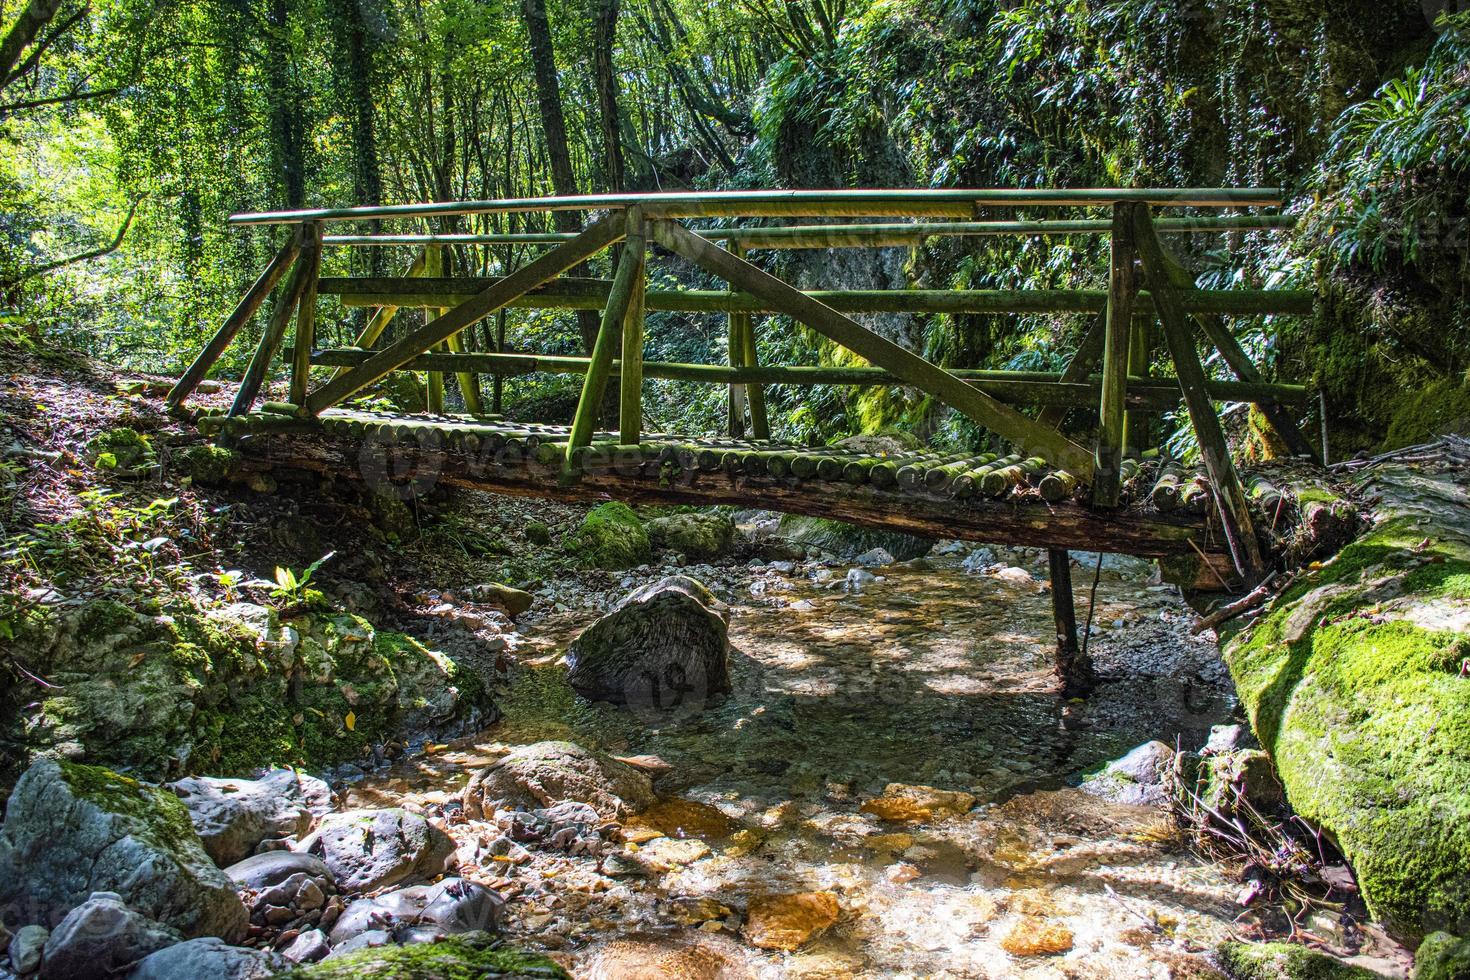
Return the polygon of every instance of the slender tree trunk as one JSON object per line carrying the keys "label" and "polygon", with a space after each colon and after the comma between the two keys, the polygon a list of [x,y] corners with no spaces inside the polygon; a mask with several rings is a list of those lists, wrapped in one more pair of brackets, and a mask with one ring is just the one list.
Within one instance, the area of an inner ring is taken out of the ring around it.
{"label": "slender tree trunk", "polygon": [[271,152],[273,167],[284,193],[284,205],[289,209],[302,208],[305,203],[305,137],[304,110],[299,90],[292,77],[292,56],[288,34],[289,9],[287,0],[271,0],[267,14],[267,48],[266,69],[272,142]]}
{"label": "slender tree trunk", "polygon": [[13,80],[12,75],[24,51],[56,16],[62,0],[30,0],[0,44],[0,90]]}
{"label": "slender tree trunk", "polygon": [[603,166],[606,190],[614,194],[626,190],[625,161],[621,140],[622,130],[618,99],[618,86],[613,56],[620,2],[616,0],[597,0],[594,28],[593,51],[594,80],[600,116],[604,154]]}
{"label": "slender tree trunk", "polygon": [[[374,53],[376,44],[364,19],[361,5],[356,2],[328,5],[335,15],[340,62],[347,102],[344,109],[350,124],[353,155],[353,203],[371,205],[382,204],[382,176],[378,157],[374,108]],[[381,275],[384,249],[367,249],[371,275]],[[371,221],[368,228],[370,233],[378,233],[382,222]]]}

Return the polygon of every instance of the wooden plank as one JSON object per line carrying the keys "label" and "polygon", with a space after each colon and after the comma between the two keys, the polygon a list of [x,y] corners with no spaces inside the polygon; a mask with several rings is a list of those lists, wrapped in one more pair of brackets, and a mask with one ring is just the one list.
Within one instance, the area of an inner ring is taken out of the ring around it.
{"label": "wooden plank", "polygon": [[1265,568],[1242,486],[1230,456],[1228,444],[1205,385],[1205,373],[1194,343],[1194,336],[1169,275],[1161,247],[1153,229],[1147,207],[1135,206],[1132,215],[1137,248],[1155,295],[1165,339],[1176,370],[1204,462],[1212,484],[1223,527],[1235,566],[1249,587],[1263,578]]}
{"label": "wooden plank", "polygon": [[304,404],[308,389],[311,363],[311,354],[315,345],[316,287],[319,278],[322,254],[322,231],[320,223],[310,222],[307,229],[302,258],[309,266],[305,271],[305,282],[298,305],[295,344],[288,401],[297,406]]}
{"label": "wooden plank", "polygon": [[[1085,382],[1091,375],[1102,353],[1105,336],[1105,315],[1092,319],[1080,345],[1058,380],[1063,383],[1075,384]],[[1060,426],[1072,407],[1065,405],[1052,405],[1043,409],[1037,418],[1040,424],[1055,428]]]}
{"label": "wooden plank", "polygon": [[637,445],[641,440],[643,361],[645,322],[644,296],[646,280],[646,241],[641,213],[636,209],[629,209],[625,255],[636,259],[632,291],[622,326],[620,385],[619,437],[621,445]]}
{"label": "wooden plank", "polygon": [[1110,188],[1042,189],[989,188],[985,189],[906,189],[766,190],[589,195],[383,205],[235,214],[227,220],[232,225],[294,223],[306,220],[345,221],[496,213],[613,210],[642,205],[646,217],[877,216],[973,218],[980,207],[1106,207],[1121,201],[1188,207],[1276,207],[1284,200],[1279,188]]}
{"label": "wooden plank", "polygon": [[379,352],[351,371],[329,382],[307,399],[307,414],[314,415],[371,384],[444,339],[474,323],[532,289],[561,274],[622,237],[625,224],[624,216],[619,213],[597,221],[573,239],[554,248],[470,299]]}
{"label": "wooden plank", "polygon": [[[444,387],[443,372],[430,370],[426,376],[426,409],[431,414],[440,415],[444,414]],[[438,245],[429,247],[425,273],[429,277],[443,277],[443,253]],[[426,324],[443,315],[444,308],[436,305],[426,305],[423,309],[423,317]],[[431,349],[443,351],[444,347],[442,343]]]}
{"label": "wooden plank", "polygon": [[[292,315],[296,310],[305,287],[311,264],[308,256],[302,255],[296,262],[286,288],[278,299],[278,303],[261,336],[260,342],[245,373],[228,414],[232,418],[248,412],[261,388],[277,350],[280,346]],[[308,233],[305,228],[298,230],[298,238],[304,242]]]}
{"label": "wooden plank", "polygon": [[[590,445],[602,405],[620,328],[626,317],[642,264],[642,249],[626,249],[621,257],[591,357],[566,447],[562,475],[564,481],[575,480],[577,473],[575,465],[578,451]],[[641,226],[641,215],[636,217],[636,223]]]}
{"label": "wooden plank", "polygon": [[672,222],[658,221],[650,225],[654,239],[713,273],[758,296],[831,339],[910,384],[933,395],[1009,441],[1046,458],[1086,480],[1092,476],[1093,461],[1088,451],[1050,428],[1042,426],[921,357],[881,337],[842,314]]}
{"label": "wooden plank", "polygon": [[287,241],[251,286],[225,321],[169,392],[165,400],[168,407],[176,407],[192,394],[234,338],[260,307],[282,277],[297,259],[302,243],[298,229],[293,230]]}
{"label": "wooden plank", "polygon": [[1093,501],[1096,506],[1110,508],[1118,506],[1121,486],[1120,477],[1123,454],[1126,405],[1127,373],[1134,307],[1137,288],[1134,278],[1135,249],[1132,228],[1132,204],[1119,204],[1114,207],[1110,257],[1110,274],[1103,350],[1102,381],[1096,449],[1096,469],[1093,482]]}

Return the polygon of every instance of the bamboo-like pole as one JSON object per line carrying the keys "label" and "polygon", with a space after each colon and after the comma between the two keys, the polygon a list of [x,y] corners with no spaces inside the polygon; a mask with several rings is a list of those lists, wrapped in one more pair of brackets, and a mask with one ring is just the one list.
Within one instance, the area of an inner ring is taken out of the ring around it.
{"label": "bamboo-like pole", "polygon": [[[1132,336],[1129,348],[1128,371],[1129,377],[1145,377],[1149,374],[1152,357],[1152,321],[1141,317],[1135,317],[1132,326]],[[1124,418],[1124,454],[1136,455],[1147,448],[1151,418],[1149,414],[1135,409],[1129,409]]]}
{"label": "bamboo-like pole", "polygon": [[641,209],[631,207],[627,214],[627,228],[624,256],[632,255],[636,264],[631,274],[633,278],[632,290],[622,325],[620,372],[620,409],[619,418],[620,442],[624,445],[637,445],[641,439],[643,362],[645,321],[644,297],[646,280],[646,239]]}
{"label": "bamboo-like pole", "polygon": [[[259,344],[245,373],[228,414],[232,418],[248,413],[267,375],[271,362],[280,346],[292,315],[297,309],[309,275],[311,262],[309,256],[301,255],[297,260],[287,287],[278,298],[278,303],[261,336]],[[305,223],[295,233],[301,249],[304,253],[310,240],[310,223]]]}
{"label": "bamboo-like pole", "polygon": [[[727,406],[728,432],[733,437],[744,436],[746,400],[744,385],[732,381],[727,387]],[[727,315],[727,363],[732,368],[744,367],[744,342],[742,321],[748,314],[732,312]],[[730,253],[737,257],[744,258],[744,249],[732,241],[728,246]],[[728,291],[733,295],[734,283],[727,283]]]}
{"label": "bamboo-like pole", "polygon": [[1103,350],[1102,381],[1093,486],[1093,501],[1096,506],[1109,508],[1118,506],[1120,491],[1120,464],[1123,457],[1128,362],[1136,288],[1133,267],[1135,256],[1132,227],[1132,204],[1119,204],[1114,207],[1108,297]]}
{"label": "bamboo-like pole", "polygon": [[298,229],[293,229],[286,242],[251,286],[225,321],[169,392],[165,400],[168,407],[177,407],[194,391],[240,330],[250,319],[264,302],[279,281],[296,260],[302,245]]}
{"label": "bamboo-like pole", "polygon": [[752,292],[827,337],[942,401],[1010,441],[1046,454],[1068,469],[1091,475],[1093,460],[1087,451],[1055,431],[1037,423],[915,354],[875,334],[849,318],[752,265],[671,222],[661,221],[652,224],[652,235],[657,241],[707,270]]}
{"label": "bamboo-like pole", "polygon": [[1131,208],[1137,246],[1145,271],[1154,290],[1166,342],[1173,360],[1203,459],[1214,489],[1223,527],[1237,570],[1251,587],[1264,575],[1265,567],[1241,483],[1230,456],[1228,444],[1205,385],[1205,375],[1184,310],[1170,281],[1161,247],[1153,231],[1147,206],[1135,206]]}
{"label": "bamboo-like pole", "polygon": [[880,216],[973,218],[977,207],[1108,207],[1117,202],[1140,202],[1162,206],[1213,207],[1280,206],[1282,191],[1273,188],[1099,189],[1004,189],[909,189],[769,190],[592,195],[384,205],[236,214],[227,219],[231,225],[295,223],[305,220],[333,221],[430,217],[490,213],[616,210],[640,204],[648,218],[800,216]]}
{"label": "bamboo-like pole", "polygon": [[591,225],[576,238],[556,247],[467,301],[373,355],[351,371],[329,382],[307,399],[307,413],[314,415],[378,380],[449,336],[474,323],[532,289],[560,275],[623,236],[624,215],[616,214]]}
{"label": "bamboo-like pole", "polygon": [[[439,415],[444,414],[444,384],[442,372],[432,370],[427,373],[426,407],[430,414]],[[440,245],[429,246],[426,267],[426,276],[443,277],[443,255]],[[436,306],[424,306],[423,313],[425,325],[443,315],[443,308]],[[430,350],[442,350],[443,344],[436,345]]]}
{"label": "bamboo-like pole", "polygon": [[[803,294],[843,313],[939,313],[962,314],[1011,313],[1103,313],[1109,296],[1105,290],[912,290],[810,290]],[[501,281],[493,278],[428,281],[423,279],[347,277],[323,279],[318,291],[337,296],[344,306],[377,306],[456,305]],[[1310,314],[1315,300],[1308,290],[1193,290],[1182,298],[1186,312],[1194,314],[1255,315]],[[784,312],[748,292],[719,290],[647,290],[645,307],[651,311],[707,313],[767,313]],[[549,309],[602,309],[611,283],[594,279],[561,279],[508,301],[505,305],[516,308]],[[1153,298],[1146,290],[1136,297],[1139,312],[1152,312]]]}
{"label": "bamboo-like pole", "polygon": [[642,257],[642,249],[627,249],[621,257],[593,350],[567,444],[563,472],[563,482],[571,482],[576,476],[575,463],[577,450],[588,445],[595,430],[613,360],[613,349],[633,295]]}
{"label": "bamboo-like pole", "polygon": [[310,264],[304,273],[305,279],[298,305],[294,354],[292,358],[292,370],[288,401],[299,408],[305,401],[308,390],[312,351],[315,345],[315,330],[317,291],[322,255],[322,229],[318,222],[309,222],[304,230],[306,239],[304,244],[302,260]]}
{"label": "bamboo-like pole", "polygon": [[[758,382],[747,382],[746,386],[747,400],[750,411],[752,434],[756,439],[769,439],[769,424],[763,388]],[[743,315],[742,326],[742,367],[748,369],[756,368],[759,364],[754,332],[754,316],[748,313]]]}

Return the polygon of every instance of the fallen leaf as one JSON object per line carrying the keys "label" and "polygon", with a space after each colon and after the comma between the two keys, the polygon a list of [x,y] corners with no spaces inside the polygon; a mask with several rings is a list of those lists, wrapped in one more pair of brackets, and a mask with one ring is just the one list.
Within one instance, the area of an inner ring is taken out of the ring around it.
{"label": "fallen leaf", "polygon": [[351,711],[349,711],[344,718],[345,727],[350,731],[355,731],[355,714]]}

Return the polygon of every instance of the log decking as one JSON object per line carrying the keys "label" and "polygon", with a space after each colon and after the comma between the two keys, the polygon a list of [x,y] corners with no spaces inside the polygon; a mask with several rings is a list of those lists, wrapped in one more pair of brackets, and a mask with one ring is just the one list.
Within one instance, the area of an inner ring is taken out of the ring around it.
{"label": "log decking", "polygon": [[[383,473],[432,474],[443,483],[541,496],[741,504],[923,533],[1053,549],[1053,567],[1065,567],[1065,549],[1117,551],[1149,557],[1194,553],[1210,567],[1221,553],[1243,583],[1260,582],[1269,568],[1213,401],[1244,401],[1256,405],[1290,455],[1317,458],[1296,420],[1312,394],[1300,386],[1268,382],[1233,336],[1228,317],[1310,314],[1310,292],[1278,289],[1203,289],[1162,243],[1165,236],[1269,232],[1292,227],[1273,189],[1107,189],[683,192],[433,203],[235,215],[232,225],[291,228],[278,252],[167,397],[178,410],[274,290],[280,293],[226,418],[204,422],[265,460],[287,456],[303,467],[365,475],[376,457],[393,462]],[[1106,289],[1000,290],[799,290],[749,260],[756,249],[917,247],[935,238],[1106,235],[1111,243]],[[763,393],[769,384],[902,385],[950,407],[996,435],[995,453],[875,455],[773,443]],[[978,371],[934,363],[867,328],[852,316],[876,312],[928,314],[1048,313],[1089,317],[1083,343],[1062,372]],[[669,378],[728,386],[728,437],[643,433],[643,379]],[[653,309],[726,315],[729,358],[714,365],[644,361],[644,320]],[[504,310],[514,307],[600,311],[600,325],[586,357],[506,350]],[[582,375],[582,397],[569,427],[501,422],[501,378],[535,371]],[[759,364],[756,329],[762,314],[783,314],[867,362],[866,367]],[[1144,490],[1125,486],[1148,449],[1153,417],[1183,403],[1197,438],[1203,475],[1186,474],[1167,460],[1146,469],[1159,483]],[[394,371],[427,371],[427,414],[412,418],[367,414],[351,404]],[[330,249],[414,248],[405,276],[323,276]],[[648,255],[656,247],[729,284],[724,291],[646,288]],[[350,347],[322,347],[315,322],[319,297],[375,310]],[[536,231],[525,215],[569,210],[587,214],[580,233]],[[277,356],[289,366],[288,401],[254,410]],[[587,260],[615,248],[612,278],[586,278]],[[468,416],[445,415],[445,381],[453,374]],[[423,323],[394,332],[392,320],[401,308],[423,307]],[[474,343],[469,328],[495,314],[495,342]],[[1071,409],[1085,409],[1095,422],[1080,432],[1061,427]],[[327,225],[370,222],[371,233],[327,235]],[[491,411],[486,413],[478,384],[485,373],[496,380]],[[618,386],[616,426],[602,417],[613,378]],[[1210,377],[1200,342],[1234,377]],[[792,219],[890,219],[876,223],[772,223]],[[512,269],[509,249],[545,249]],[[419,231],[384,232],[384,221],[413,222]],[[500,276],[483,275],[500,245]],[[464,274],[475,248],[481,275]],[[1085,215],[1038,218],[1061,210]]]}

